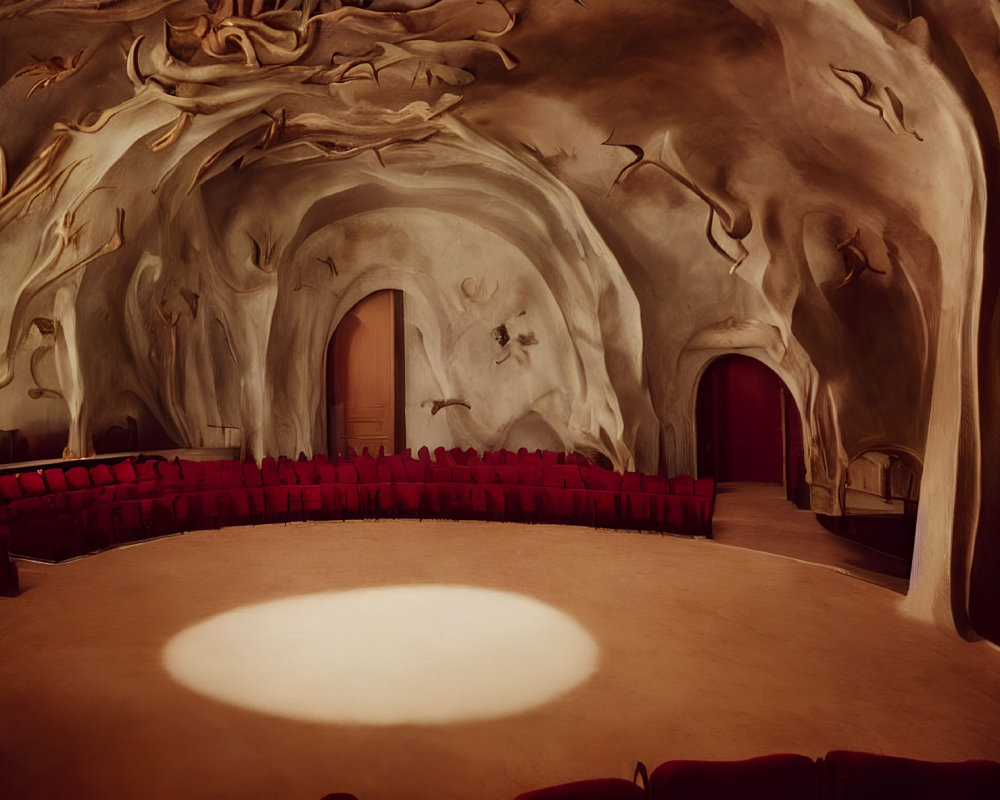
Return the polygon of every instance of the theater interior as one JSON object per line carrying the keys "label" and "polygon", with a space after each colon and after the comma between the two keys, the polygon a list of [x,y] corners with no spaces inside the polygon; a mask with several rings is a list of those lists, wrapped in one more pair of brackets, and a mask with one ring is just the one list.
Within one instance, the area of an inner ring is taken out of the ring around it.
{"label": "theater interior", "polygon": [[[1000,789],[1000,225],[1000,2],[992,0],[50,0],[5,0],[0,6],[0,731],[0,798],[193,798],[524,799],[741,796],[762,775],[781,776],[761,797],[995,796]],[[703,765],[795,753],[737,768]],[[635,785],[638,760],[653,773],[648,791]]]}

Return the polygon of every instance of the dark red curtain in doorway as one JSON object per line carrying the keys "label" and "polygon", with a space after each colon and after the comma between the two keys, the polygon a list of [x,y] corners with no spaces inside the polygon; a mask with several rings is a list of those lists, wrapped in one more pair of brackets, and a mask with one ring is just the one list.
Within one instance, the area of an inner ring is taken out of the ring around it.
{"label": "dark red curtain in doorway", "polygon": [[[762,363],[746,356],[728,355],[715,360],[706,370],[699,385],[697,401],[698,475],[715,477],[717,481],[742,481],[785,484],[786,455],[791,456],[789,476],[797,484],[801,451],[801,428],[794,402],[778,376]],[[788,410],[788,423],[792,429],[786,438],[786,406]]]}

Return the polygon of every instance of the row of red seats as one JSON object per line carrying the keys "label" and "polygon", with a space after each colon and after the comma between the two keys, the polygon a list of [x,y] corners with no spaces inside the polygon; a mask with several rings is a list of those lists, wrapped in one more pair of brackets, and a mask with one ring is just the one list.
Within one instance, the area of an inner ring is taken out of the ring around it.
{"label": "row of red seats", "polygon": [[311,460],[264,459],[260,467],[251,462],[128,459],[117,463],[57,468],[0,477],[1,521],[11,528],[12,552],[53,562],[125,543],[181,531],[250,524],[312,520],[393,517],[476,519],[498,521],[546,522],[710,535],[714,488],[711,479],[695,481],[685,476],[672,479],[628,473],[621,475],[599,467],[580,457],[500,452],[479,457],[472,451],[438,449],[433,459],[424,447],[415,459],[406,454],[374,457],[366,454],[332,461],[321,455]]}
{"label": "row of red seats", "polygon": [[[640,763],[633,781],[609,778],[563,784],[521,794],[515,800],[902,800],[996,800],[1000,795],[1000,763],[982,760],[948,763],[938,763],[853,751],[831,751],[823,758],[814,760],[805,756],[792,754],[771,755],[740,761],[670,761],[659,765],[645,781],[645,769]],[[641,775],[645,785],[640,786],[637,780]]]}

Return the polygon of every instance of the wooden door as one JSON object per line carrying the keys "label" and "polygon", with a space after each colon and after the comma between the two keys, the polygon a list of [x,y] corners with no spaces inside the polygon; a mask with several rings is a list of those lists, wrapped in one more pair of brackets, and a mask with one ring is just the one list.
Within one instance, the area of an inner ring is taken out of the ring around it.
{"label": "wooden door", "polygon": [[361,453],[366,447],[374,456],[382,445],[388,455],[403,447],[402,304],[401,291],[385,290],[369,295],[352,308],[340,322],[330,342],[327,361],[328,435],[328,453],[334,454]]}
{"label": "wooden door", "polygon": [[706,370],[699,385],[697,404],[697,424],[699,475],[715,477],[717,481],[739,481],[784,484],[786,446],[784,425],[786,401],[795,404],[790,396],[784,397],[785,387],[780,378],[762,363],[746,356],[730,355],[717,359]]}

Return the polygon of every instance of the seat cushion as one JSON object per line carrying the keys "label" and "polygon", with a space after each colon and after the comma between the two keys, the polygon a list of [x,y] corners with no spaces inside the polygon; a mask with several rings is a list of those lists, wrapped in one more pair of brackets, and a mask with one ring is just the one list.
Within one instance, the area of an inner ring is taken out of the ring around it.
{"label": "seat cushion", "polygon": [[931,762],[852,751],[832,751],[823,759],[831,800],[940,800],[959,798],[966,800],[994,800],[1000,797],[1000,764],[992,761],[977,760],[951,763]]}
{"label": "seat cushion", "polygon": [[36,472],[21,473],[18,477],[22,494],[29,497],[40,496],[47,494],[48,490],[40,474]]}
{"label": "seat cushion", "polygon": [[743,800],[820,800],[820,769],[814,761],[806,756],[791,754],[777,754],[739,761],[669,761],[657,767],[650,776],[651,797],[655,800],[702,800],[706,798],[739,798]]}
{"label": "seat cushion", "polygon": [[92,485],[89,470],[83,466],[76,466],[66,470],[65,474],[69,488],[74,490],[89,489]]}
{"label": "seat cushion", "polygon": [[60,468],[51,468],[42,471],[43,478],[50,491],[57,492],[62,492],[67,491],[68,485],[64,471]]}
{"label": "seat cushion", "polygon": [[111,468],[117,482],[120,483],[133,483],[137,481],[137,475],[133,463],[130,459],[113,464]]}
{"label": "seat cushion", "polygon": [[[7,501],[19,500],[23,495],[16,475],[0,476],[0,499]],[[89,484],[89,474],[88,476],[88,486]]]}

